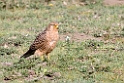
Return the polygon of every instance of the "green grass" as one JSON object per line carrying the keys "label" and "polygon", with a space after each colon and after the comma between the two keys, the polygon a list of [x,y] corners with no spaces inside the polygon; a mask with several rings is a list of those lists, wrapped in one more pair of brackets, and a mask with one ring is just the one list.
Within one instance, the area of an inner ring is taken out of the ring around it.
{"label": "green grass", "polygon": [[[65,0],[68,3],[65,6],[62,1],[58,1],[46,2],[39,3],[39,0],[30,1],[26,2],[22,0],[22,2],[18,0],[17,1],[18,4],[15,4],[17,2],[10,3],[12,0],[8,0],[6,4],[4,2],[0,3],[0,65],[0,82],[3,83],[123,83],[124,81],[124,50],[124,43],[123,45],[124,39],[124,15],[123,17],[124,10],[123,6],[104,6],[100,0],[96,0],[96,4],[91,4],[90,0],[87,0],[87,5],[84,6],[80,5],[80,2],[75,3],[72,1],[69,2]],[[30,45],[34,40],[36,35],[41,31],[43,31],[48,24],[53,21],[60,22],[59,31],[60,35],[66,34],[71,33],[69,34],[83,33],[96,39],[90,39],[86,40],[80,39],[80,42],[75,40],[73,42],[71,38],[71,41],[59,40],[57,46],[50,55],[50,59],[48,62],[44,62],[38,57],[34,57],[30,59],[27,59],[19,63],[19,58],[22,54],[26,52]],[[12,7],[8,4],[13,4]],[[5,8],[4,9],[4,5],[7,5]],[[103,39],[100,41],[97,39]]]}

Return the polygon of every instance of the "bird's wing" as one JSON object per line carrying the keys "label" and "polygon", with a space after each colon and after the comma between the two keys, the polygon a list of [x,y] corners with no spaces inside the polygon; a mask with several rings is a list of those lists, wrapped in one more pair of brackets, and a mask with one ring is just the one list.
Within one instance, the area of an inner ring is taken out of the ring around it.
{"label": "bird's wing", "polygon": [[44,32],[42,33],[40,33],[36,38],[33,43],[30,47],[30,49],[36,50],[40,48],[44,49],[47,44],[47,42],[46,33]]}
{"label": "bird's wing", "polygon": [[26,58],[34,54],[36,50],[40,48],[44,49],[46,47],[47,41],[45,32],[41,33],[36,37],[36,38],[33,43],[30,47],[28,51],[24,54],[20,57],[22,58]]}

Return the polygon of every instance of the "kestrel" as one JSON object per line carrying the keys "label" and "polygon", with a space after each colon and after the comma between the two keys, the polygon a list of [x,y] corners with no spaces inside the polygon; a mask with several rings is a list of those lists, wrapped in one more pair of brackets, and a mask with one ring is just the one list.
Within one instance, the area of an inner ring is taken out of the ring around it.
{"label": "kestrel", "polygon": [[58,39],[59,41],[58,27],[58,23],[50,23],[43,32],[39,34],[31,45],[29,49],[25,54],[20,57],[22,58],[26,58],[34,54],[35,53],[41,56],[43,55],[47,55],[48,58],[48,55],[56,46]]}

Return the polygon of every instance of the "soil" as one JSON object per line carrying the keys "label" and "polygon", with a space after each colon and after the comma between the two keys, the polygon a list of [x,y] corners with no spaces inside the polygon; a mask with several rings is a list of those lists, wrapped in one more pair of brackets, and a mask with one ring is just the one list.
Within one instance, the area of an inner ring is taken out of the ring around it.
{"label": "soil", "polygon": [[65,41],[67,37],[68,36],[71,41],[82,42],[80,41],[90,40],[94,40],[101,41],[103,39],[99,37],[97,38],[83,33],[67,33],[69,34],[64,34],[60,35],[60,40]]}
{"label": "soil", "polygon": [[104,4],[109,6],[120,5],[124,5],[124,0],[104,0]]}

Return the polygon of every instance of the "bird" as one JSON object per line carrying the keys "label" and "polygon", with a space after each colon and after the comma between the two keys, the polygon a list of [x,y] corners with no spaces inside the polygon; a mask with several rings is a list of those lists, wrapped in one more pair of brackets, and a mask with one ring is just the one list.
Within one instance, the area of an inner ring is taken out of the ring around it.
{"label": "bird", "polygon": [[38,36],[37,35],[34,41],[30,46],[27,52],[23,54],[20,58],[28,58],[30,56],[35,54],[35,53],[40,56],[43,57],[44,57],[44,55],[48,57],[48,54],[51,53],[56,46],[57,43],[59,39],[58,26],[60,25],[56,22],[53,22],[49,24],[44,31],[39,33]]}

